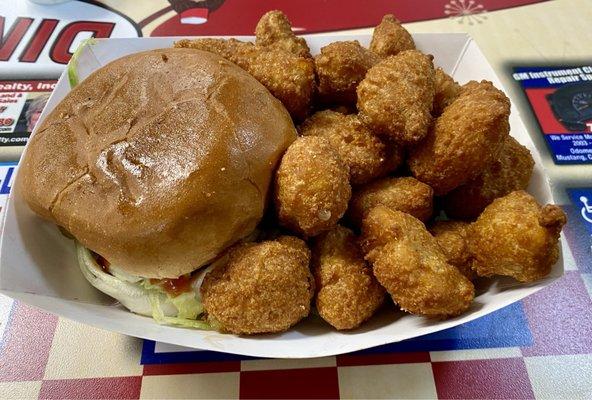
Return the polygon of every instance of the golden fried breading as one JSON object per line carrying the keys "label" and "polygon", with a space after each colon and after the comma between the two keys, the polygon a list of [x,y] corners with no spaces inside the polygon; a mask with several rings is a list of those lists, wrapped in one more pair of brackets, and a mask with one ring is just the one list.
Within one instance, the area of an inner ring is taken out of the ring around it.
{"label": "golden fried breading", "polygon": [[432,216],[433,210],[433,191],[431,187],[411,177],[388,177],[370,183],[361,187],[361,188],[353,193],[347,213],[348,218],[357,226],[360,226],[361,222],[374,207],[381,205],[391,209],[405,212],[423,221],[427,221]]}
{"label": "golden fried breading", "polygon": [[441,204],[443,209],[450,218],[473,219],[478,217],[485,208],[496,198],[504,196],[513,191],[527,189],[534,167],[534,161],[530,152],[527,148],[519,143],[509,135],[504,142],[499,158],[489,165],[480,176],[453,190],[441,198]]}
{"label": "golden fried breading", "polygon": [[462,87],[450,76],[444,72],[441,68],[436,68],[435,73],[435,94],[432,115],[436,117],[442,114],[443,110],[459,96]]}
{"label": "golden fried breading", "polygon": [[374,30],[370,46],[370,50],[382,57],[385,57],[397,54],[405,50],[410,50],[415,49],[415,44],[412,37],[408,31],[402,27],[400,23],[393,15],[389,14],[384,16],[381,22]]}
{"label": "golden fried breading", "polygon": [[479,83],[473,81],[464,86],[458,98],[452,102],[436,120],[427,137],[420,143],[411,149],[407,161],[412,174],[419,180],[432,186],[436,195],[442,195],[480,175],[499,155],[502,146],[509,134],[510,101],[503,92],[495,88],[491,82],[483,81]]}
{"label": "golden fried breading", "polygon": [[310,111],[312,99],[316,84],[313,59],[298,57],[280,50],[261,51],[258,47],[239,51],[239,57],[247,60],[244,65],[238,64],[258,80],[277,98],[282,102],[295,121],[304,120]]}
{"label": "golden fried breading", "polygon": [[357,86],[364,78],[368,70],[373,66],[380,61],[379,57],[370,51],[360,45],[359,41],[344,41],[340,42],[334,42],[321,48],[321,53],[315,57],[315,64],[318,81],[318,90],[321,101],[326,104],[355,104],[357,99],[356,90]]}
{"label": "golden fried breading", "polygon": [[187,39],[182,39],[174,43],[174,48],[190,48],[210,52],[218,55],[232,62],[237,63],[237,54],[240,48],[253,46],[252,43],[243,42],[235,39],[200,38],[200,39],[191,40]]}
{"label": "golden fried breading", "polygon": [[313,136],[299,137],[287,150],[283,157],[276,173],[275,186],[275,202],[279,220],[281,224],[306,236],[314,236],[333,227],[346,211],[351,194],[351,187],[349,183],[349,168],[341,159],[328,140],[322,137]]}
{"label": "golden fried breading", "polygon": [[392,210],[385,206],[379,205],[371,209],[362,221],[361,230],[361,236],[359,242],[361,249],[365,255],[376,249],[383,247],[391,241],[401,239],[405,234],[412,235],[416,234],[418,230],[409,229],[399,223],[398,219],[392,217],[393,212],[401,212],[397,210]]}
{"label": "golden fried breading", "polygon": [[215,39],[202,39],[188,40],[184,39],[175,43],[175,47],[192,48],[215,53],[225,58],[243,68],[266,87],[274,96],[280,100],[294,120],[303,120],[308,114],[316,84],[313,59],[300,57],[283,50],[265,48],[248,43],[235,40]]}
{"label": "golden fried breading", "polygon": [[357,105],[361,120],[377,133],[390,137],[394,140],[406,144],[415,143],[425,137],[432,118],[431,114],[435,90],[434,68],[430,57],[416,50],[407,50],[386,59],[377,64],[369,70],[357,89]]}
{"label": "golden fried breading", "polygon": [[353,114],[357,114],[357,109],[355,109],[355,104],[352,108],[352,106],[340,105],[335,105],[329,109],[332,111],[337,112],[346,115]]}
{"label": "golden fried breading", "polygon": [[255,30],[256,36],[256,45],[263,47],[267,47],[280,50],[284,50],[297,56],[311,58],[310,50],[304,38],[298,37],[293,33],[291,24],[286,15],[282,11],[276,10],[268,12],[262,16],[257,25]]}
{"label": "golden fried breading", "polygon": [[316,307],[321,317],[335,328],[339,330],[356,328],[363,322],[370,318],[382,303],[384,299],[384,289],[379,285],[365,261],[356,241],[355,236],[351,230],[338,225],[330,231],[317,236],[313,250],[313,273],[315,277],[317,290]]}
{"label": "golden fried breading", "polygon": [[557,205],[547,205],[542,208],[531,195],[524,191],[515,191],[505,196],[497,199],[487,206],[476,222],[471,225],[469,237],[469,247],[473,260],[472,269],[480,276],[504,275],[512,277],[521,282],[532,282],[542,278],[549,274],[553,265],[557,262],[559,255],[559,237],[561,229],[567,220],[564,212]]}
{"label": "golden fried breading", "polygon": [[474,297],[474,288],[471,282],[447,261],[436,240],[427,230],[422,222],[408,214],[381,206],[372,209],[363,223],[362,232],[363,238],[362,242],[367,252],[366,259],[372,263],[374,275],[395,301],[403,310],[416,314],[443,318],[458,315],[469,307]]}
{"label": "golden fried breading", "polygon": [[393,171],[402,161],[402,149],[392,146],[388,146],[368,129],[354,114],[346,115],[330,110],[317,112],[306,120],[300,127],[300,133],[304,136],[317,136],[326,137],[342,159],[350,168],[350,180],[352,184],[362,184]]}
{"label": "golden fried breading", "polygon": [[259,243],[245,243],[234,246],[227,253],[227,259],[207,274],[200,289],[204,306],[211,323],[222,331],[238,334],[249,334],[285,331],[309,314],[314,290],[314,280],[309,270],[310,252],[302,240],[292,237],[283,237],[276,240]]}
{"label": "golden fried breading", "polygon": [[476,279],[476,274],[471,268],[471,259],[468,247],[468,231],[470,224],[466,222],[460,221],[446,220],[448,221],[438,221],[430,227],[430,231],[436,240],[446,258],[448,263],[454,266],[466,277],[470,280]]}

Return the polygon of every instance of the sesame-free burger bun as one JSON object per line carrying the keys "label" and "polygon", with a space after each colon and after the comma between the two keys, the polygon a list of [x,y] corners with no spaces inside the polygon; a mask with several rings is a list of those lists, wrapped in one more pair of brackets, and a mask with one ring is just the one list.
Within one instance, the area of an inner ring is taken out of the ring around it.
{"label": "sesame-free burger bun", "polygon": [[281,103],[270,94],[267,89],[241,68],[213,54],[196,50],[170,48],[137,53],[116,60],[96,71],[72,90],[38,127],[22,159],[17,187],[35,213],[63,227],[85,246],[102,256],[112,264],[131,274],[149,278],[173,278],[192,271],[210,261],[230,245],[253,231],[263,214],[272,174],[283,152],[297,136],[289,115]]}

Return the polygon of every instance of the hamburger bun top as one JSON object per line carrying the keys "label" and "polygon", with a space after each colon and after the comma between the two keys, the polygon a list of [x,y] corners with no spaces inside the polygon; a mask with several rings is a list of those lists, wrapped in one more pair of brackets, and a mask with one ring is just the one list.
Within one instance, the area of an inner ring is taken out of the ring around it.
{"label": "hamburger bun top", "polygon": [[128,273],[149,278],[174,278],[194,270],[211,260],[227,247],[252,232],[263,215],[271,176],[283,152],[297,136],[289,115],[281,103],[270,94],[266,88],[241,68],[213,54],[191,49],[160,49],[133,54],[116,60],[96,71],[71,91],[41,124],[31,138],[21,163],[17,186],[34,212],[63,227],[84,245]]}

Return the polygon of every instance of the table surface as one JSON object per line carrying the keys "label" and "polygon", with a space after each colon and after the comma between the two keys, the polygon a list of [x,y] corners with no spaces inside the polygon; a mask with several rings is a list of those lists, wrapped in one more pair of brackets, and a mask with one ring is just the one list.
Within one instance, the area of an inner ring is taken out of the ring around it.
{"label": "table surface", "polygon": [[[592,398],[592,260],[580,228],[570,222],[564,231],[568,242],[565,276],[551,286],[524,300],[465,326],[406,342],[352,354],[308,360],[270,360],[246,358],[216,353],[191,351],[129,337],[94,328],[52,315],[0,295],[0,398],[286,398],[582,398]],[[590,61],[592,57],[592,3],[588,0],[555,0],[468,16],[411,23],[406,26],[413,32],[469,32],[507,85],[512,85],[505,66],[509,62],[560,62],[564,60]],[[565,202],[564,207],[571,222],[579,220],[579,208]],[[466,10],[485,1],[453,0],[449,4],[464,5]]]}

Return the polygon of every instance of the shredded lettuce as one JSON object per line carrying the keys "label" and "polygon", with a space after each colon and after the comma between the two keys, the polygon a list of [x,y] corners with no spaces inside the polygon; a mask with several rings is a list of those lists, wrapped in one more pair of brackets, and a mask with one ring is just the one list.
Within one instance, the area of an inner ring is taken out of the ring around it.
{"label": "shredded lettuce", "polygon": [[[166,300],[174,305],[177,310],[177,314],[176,316],[178,320],[188,319],[189,320],[196,320],[198,316],[203,313],[203,307],[196,294],[197,290],[182,293],[176,296],[172,296],[157,283],[156,284],[152,283],[150,279],[145,279],[139,284],[151,293],[160,293],[166,295],[167,299]],[[161,319],[160,317],[161,313],[160,308],[162,301],[156,296],[151,297],[152,315],[157,322]],[[180,322],[176,320],[175,324],[180,324]]]}
{"label": "shredded lettuce", "polygon": [[[151,316],[151,306],[145,290],[137,284],[125,281],[105,272],[98,264],[89,250],[80,244],[76,243],[79,265],[82,273],[89,283],[102,292],[116,299],[127,308],[138,314]],[[172,313],[177,312],[171,304],[170,309],[164,310],[168,313]]]}
{"label": "shredded lettuce", "polygon": [[77,48],[73,54],[67,66],[67,73],[70,86],[71,89],[75,87],[79,82],[79,78],[77,70],[78,66],[78,59],[83,49],[87,46],[92,45],[97,43],[97,40],[93,37],[91,37],[82,41]]}
{"label": "shredded lettuce", "polygon": [[175,297],[170,298],[170,300],[177,309],[178,313],[177,317],[195,320],[199,315],[203,313],[203,306],[197,299],[194,291],[183,293]]}
{"label": "shredded lettuce", "polygon": [[151,280],[149,279],[143,279],[139,281],[140,286],[147,290],[153,290],[165,293],[163,289],[162,289],[160,285],[151,283]]}
{"label": "shredded lettuce", "polygon": [[109,268],[109,273],[120,280],[132,283],[136,283],[141,282],[144,278],[138,276],[132,275],[116,267],[117,266],[110,265]]}
{"label": "shredded lettuce", "polygon": [[[104,271],[98,264],[90,251],[77,242],[76,244],[80,269],[87,280],[96,288],[114,298],[131,311],[142,315],[151,316],[158,324],[167,324],[199,329],[213,329],[209,323],[198,319],[204,312],[199,295],[199,287],[203,278],[196,279],[199,285],[192,285],[192,290],[173,297],[159,285],[151,283],[149,279],[145,279],[128,274],[113,266],[109,267],[111,274]],[[200,271],[204,276],[206,271]]]}
{"label": "shredded lettuce", "polygon": [[161,307],[161,302],[159,298],[158,293],[154,291],[150,291],[149,296],[153,311],[152,316],[155,321],[160,324],[167,325],[176,325],[184,327],[191,328],[206,330],[210,330],[211,328],[210,324],[204,321],[184,318],[180,317],[169,317],[165,315]]}

